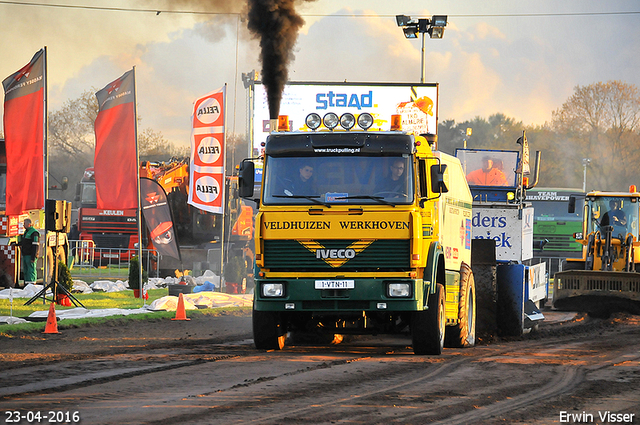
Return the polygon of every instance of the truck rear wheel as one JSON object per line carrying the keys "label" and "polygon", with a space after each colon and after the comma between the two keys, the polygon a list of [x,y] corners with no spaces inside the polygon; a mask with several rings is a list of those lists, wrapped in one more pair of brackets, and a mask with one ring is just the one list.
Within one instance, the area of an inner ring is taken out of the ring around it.
{"label": "truck rear wheel", "polygon": [[458,313],[458,325],[446,329],[446,346],[455,347],[470,347],[475,345],[476,333],[476,308],[475,283],[473,274],[469,266],[463,263],[461,268],[460,285],[460,297]]}
{"label": "truck rear wheel", "polygon": [[445,300],[444,287],[439,282],[436,286],[436,293],[429,296],[428,305],[428,310],[416,312],[412,314],[411,324],[412,344],[414,353],[420,355],[441,355],[444,345],[444,341],[446,320],[445,315]]}
{"label": "truck rear wheel", "polygon": [[254,343],[257,349],[272,350],[281,350],[284,346],[286,335],[286,327],[283,322],[281,314],[277,312],[263,311],[258,311],[254,309],[252,316]]}

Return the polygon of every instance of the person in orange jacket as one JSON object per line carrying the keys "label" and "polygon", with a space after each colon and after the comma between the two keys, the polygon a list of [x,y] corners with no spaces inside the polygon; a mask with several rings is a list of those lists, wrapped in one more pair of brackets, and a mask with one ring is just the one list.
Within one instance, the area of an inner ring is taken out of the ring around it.
{"label": "person in orange jacket", "polygon": [[494,160],[488,156],[482,158],[482,168],[478,169],[467,174],[467,181],[470,185],[491,186],[503,186],[507,185],[507,180],[504,172],[494,166]]}

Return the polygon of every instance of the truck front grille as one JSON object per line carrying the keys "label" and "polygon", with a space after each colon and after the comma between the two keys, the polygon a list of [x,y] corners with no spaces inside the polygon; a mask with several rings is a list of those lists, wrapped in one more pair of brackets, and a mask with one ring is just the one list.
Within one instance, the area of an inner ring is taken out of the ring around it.
{"label": "truck front grille", "polygon": [[125,249],[129,248],[129,243],[130,235],[93,234],[93,239],[97,248],[118,248]]}
{"label": "truck front grille", "polygon": [[[410,265],[410,240],[379,240],[369,241],[335,240],[301,241],[293,240],[264,240],[264,255],[265,267],[273,271],[325,271],[329,270],[352,271],[406,270]],[[349,256],[353,255],[353,258],[328,258],[335,255]],[[344,254],[346,249],[352,249],[351,253]]]}

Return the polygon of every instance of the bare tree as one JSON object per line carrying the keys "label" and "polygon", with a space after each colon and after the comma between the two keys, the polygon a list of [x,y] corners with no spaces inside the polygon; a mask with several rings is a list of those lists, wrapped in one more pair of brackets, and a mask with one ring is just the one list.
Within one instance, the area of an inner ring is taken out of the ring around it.
{"label": "bare tree", "polygon": [[75,158],[81,157],[88,159],[92,157],[95,144],[95,140],[93,130],[93,125],[97,116],[98,108],[97,100],[95,96],[95,89],[85,91],[76,99],[67,100],[59,110],[49,113],[48,118],[48,140],[49,148],[56,154],[61,155],[65,154]]}
{"label": "bare tree", "polygon": [[150,128],[147,128],[138,133],[138,145],[139,155],[141,159],[146,159],[154,161],[166,161],[173,157],[182,157],[189,156],[189,148],[185,146],[181,148],[168,141],[161,133]]}
{"label": "bare tree", "polygon": [[[62,177],[67,176],[72,186],[66,191],[52,193],[50,197],[56,197],[60,199],[73,199],[74,183],[79,182],[86,167],[92,166],[95,149],[95,142],[94,125],[98,112],[98,105],[95,93],[98,89],[92,88],[83,92],[78,98],[67,100],[60,109],[48,114],[48,149],[49,175],[55,181],[60,181]],[[159,132],[146,128],[138,133],[138,143],[140,155],[159,161],[167,160],[173,156],[188,156],[188,148],[178,149]]]}
{"label": "bare tree", "polygon": [[640,95],[636,86],[617,81],[610,81],[606,83],[601,82],[586,86],[576,86],[574,93],[560,108],[552,113],[552,129],[556,131],[565,148],[563,161],[558,164],[573,164],[573,169],[581,169],[583,158],[591,158],[591,166],[588,175],[589,187],[601,190],[626,190],[630,184],[638,183],[636,169],[640,155],[638,144],[640,140]]}

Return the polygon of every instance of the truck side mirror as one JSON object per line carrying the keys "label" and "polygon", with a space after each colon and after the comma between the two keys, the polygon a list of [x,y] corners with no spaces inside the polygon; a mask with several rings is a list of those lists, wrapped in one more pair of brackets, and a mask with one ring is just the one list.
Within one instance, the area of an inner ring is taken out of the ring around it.
{"label": "truck side mirror", "polygon": [[253,197],[254,191],[254,183],[255,175],[254,162],[245,160],[240,163],[238,174],[238,193],[241,198],[249,198]]}
{"label": "truck side mirror", "polygon": [[444,180],[444,174],[448,165],[442,164],[435,164],[430,167],[431,177],[431,188],[432,192],[437,193],[445,193],[449,191]]}
{"label": "truck side mirror", "polygon": [[62,176],[62,181],[61,186],[63,191],[67,190],[69,181],[68,182],[68,177],[64,176],[63,178]]}
{"label": "truck side mirror", "polygon": [[576,200],[575,196],[571,195],[569,198],[568,207],[568,213],[572,214],[576,212],[575,211]]}
{"label": "truck side mirror", "polygon": [[74,198],[74,202],[75,200],[77,202],[81,200],[81,192],[82,188],[81,187],[81,183],[77,183],[76,186],[76,193]]}

